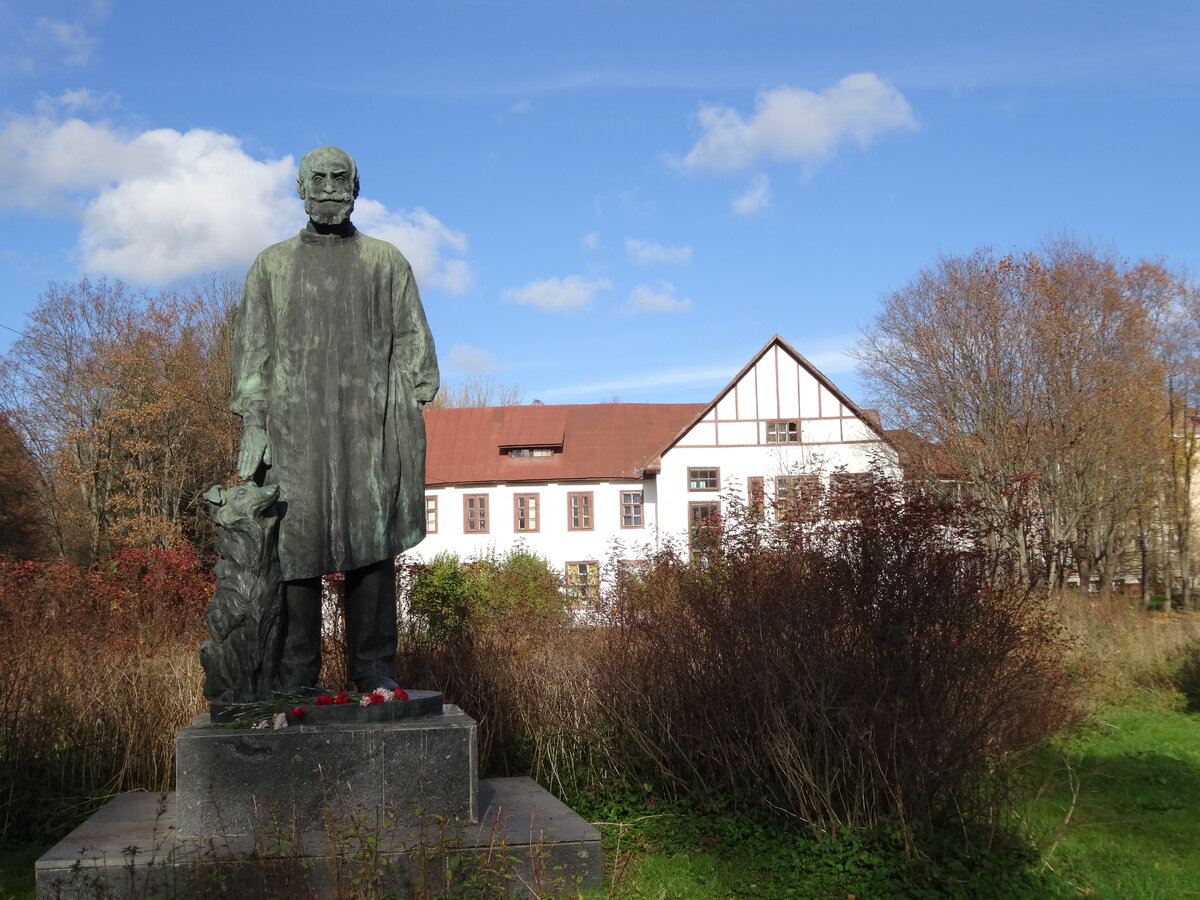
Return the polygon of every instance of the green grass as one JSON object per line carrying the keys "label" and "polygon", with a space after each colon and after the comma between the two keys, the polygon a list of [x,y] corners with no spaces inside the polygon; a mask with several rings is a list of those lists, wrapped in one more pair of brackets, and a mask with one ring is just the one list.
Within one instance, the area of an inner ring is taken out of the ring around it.
{"label": "green grass", "polygon": [[1028,821],[1048,866],[1082,891],[1100,898],[1163,898],[1200,897],[1200,716],[1184,713],[1184,699],[1176,693],[1146,692],[1120,707],[1104,711],[1089,728],[1043,753],[1034,767],[1044,786],[1032,807]]}
{"label": "green grass", "polygon": [[1017,838],[990,844],[949,832],[928,848],[925,859],[906,859],[899,842],[889,835],[861,836],[842,834],[818,844],[780,822],[680,804],[665,807],[646,798],[629,797],[611,809],[585,809],[590,818],[599,820],[613,886],[609,896],[624,898],[812,897],[816,898],[995,897],[1200,898],[1200,715],[1186,713],[1186,700],[1176,692],[1140,690],[1101,712],[1090,725],[1042,750],[1029,766],[1029,794],[1018,802],[1019,821],[1035,844],[1033,849]]}
{"label": "green grass", "polygon": [[[817,843],[781,821],[748,814],[730,815],[718,805],[666,804],[636,793],[615,804],[581,808],[590,819],[599,821],[613,887],[594,897],[704,900],[708,898],[891,898],[924,897],[1032,898],[1088,896],[1102,898],[1200,898],[1200,715],[1187,713],[1181,694],[1145,690],[1101,712],[1089,726],[1041,751],[1031,765],[1023,821],[1042,856],[1020,842],[964,841],[959,833],[942,836],[924,859],[906,860],[898,841],[888,834],[864,837],[845,833]],[[0,900],[33,900],[33,861],[48,847],[32,845],[0,851]]]}
{"label": "green grass", "polygon": [[599,817],[613,898],[681,898],[832,898],[912,898],[969,897],[998,899],[1072,897],[1076,892],[1053,873],[1043,870],[1031,845],[1009,836],[974,835],[967,840],[960,830],[935,838],[926,857],[907,858],[900,839],[892,834],[861,836],[846,831],[817,842],[792,823],[760,814],[731,814],[693,804],[658,805],[644,815],[627,815],[619,825],[615,817]]}

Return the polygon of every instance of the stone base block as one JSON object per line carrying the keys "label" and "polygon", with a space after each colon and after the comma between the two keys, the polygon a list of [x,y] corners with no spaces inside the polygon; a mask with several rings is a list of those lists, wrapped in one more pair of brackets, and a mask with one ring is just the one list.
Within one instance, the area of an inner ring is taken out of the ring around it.
{"label": "stone base block", "polygon": [[529,778],[509,778],[479,781],[477,822],[452,822],[434,815],[409,826],[369,827],[359,819],[318,832],[285,827],[273,833],[196,837],[179,834],[175,794],[120,794],[35,863],[38,898],[231,897],[235,898],[372,896],[413,897],[543,896],[570,895],[602,884],[602,866],[599,833]]}
{"label": "stone base block", "polygon": [[359,820],[375,829],[391,824],[408,825],[440,817],[452,821],[474,821],[477,789],[477,734],[475,721],[453,705],[446,705],[442,715],[380,723],[296,724],[279,730],[211,727],[206,713],[176,733],[177,833],[196,836],[261,834],[289,828],[305,832],[323,831],[329,823]]}

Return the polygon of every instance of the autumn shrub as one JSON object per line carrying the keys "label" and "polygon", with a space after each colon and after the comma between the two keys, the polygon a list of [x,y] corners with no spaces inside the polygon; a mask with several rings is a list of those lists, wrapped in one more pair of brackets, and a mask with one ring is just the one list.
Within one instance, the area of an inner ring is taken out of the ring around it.
{"label": "autumn shrub", "polygon": [[507,553],[465,561],[445,553],[427,563],[405,565],[400,572],[404,609],[399,645],[397,677],[402,684],[442,690],[448,702],[458,705],[479,721],[481,769],[491,775],[532,774],[566,790],[565,784],[589,758],[588,744],[596,723],[585,687],[593,675],[599,633],[573,626],[559,578],[545,560],[519,547]]}
{"label": "autumn shrub", "polygon": [[622,579],[596,676],[611,727],[612,764],[629,780],[651,783],[668,793],[717,792],[735,804],[765,805],[795,818],[819,835],[841,827],[899,826],[907,836],[930,831],[949,821],[999,821],[1014,759],[1072,720],[1075,708],[1061,631],[1045,606],[1017,583],[959,506],[878,479],[816,515],[778,523],[744,509],[727,516],[720,531],[701,533],[691,555],[671,546],[660,552],[642,576]]}
{"label": "autumn shrub", "polygon": [[1050,605],[1069,639],[1069,660],[1078,681],[1085,685],[1087,699],[1094,707],[1123,703],[1143,689],[1173,690],[1180,685],[1180,667],[1186,665],[1193,647],[1200,646],[1200,618],[1193,614],[1144,609],[1136,597],[1115,596],[1106,598],[1072,589],[1055,590],[1050,597]]}
{"label": "autumn shrub", "polygon": [[960,507],[880,480],[824,509],[843,518],[809,516],[780,522],[729,502],[722,527],[701,532],[691,553],[669,544],[649,554],[643,567],[613,566],[606,615],[586,627],[536,613],[537,604],[516,605],[501,617],[474,616],[471,602],[461,627],[436,638],[418,623],[402,638],[401,681],[434,685],[480,721],[481,757],[488,774],[535,774],[565,794],[638,788],[663,796],[697,796],[782,812],[821,835],[842,827],[898,826],[909,837],[952,821],[999,822],[1011,769],[1018,756],[1074,719],[1076,694],[1065,657],[1065,634],[1043,601],[1022,588]]}
{"label": "autumn shrub", "polygon": [[48,561],[0,559],[0,672],[0,842],[53,838],[78,822],[88,810],[113,792],[132,789],[169,790],[173,783],[174,731],[203,709],[198,647],[206,635],[203,614],[211,592],[211,568],[187,547],[176,550],[122,550],[88,570],[61,560]]}

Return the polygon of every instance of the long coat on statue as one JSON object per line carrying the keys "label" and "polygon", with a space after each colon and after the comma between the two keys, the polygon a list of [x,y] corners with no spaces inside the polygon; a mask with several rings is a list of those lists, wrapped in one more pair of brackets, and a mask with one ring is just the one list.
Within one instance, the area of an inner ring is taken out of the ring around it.
{"label": "long coat on statue", "polygon": [[234,337],[232,410],[249,422],[266,426],[271,462],[265,482],[280,485],[279,553],[282,579],[291,580],[356,569],[392,557],[419,542],[425,535],[424,491],[425,430],[420,408],[436,394],[439,380],[435,349],[409,263],[396,247],[348,228],[346,234],[319,234],[309,226],[293,237],[261,252],[247,275]]}

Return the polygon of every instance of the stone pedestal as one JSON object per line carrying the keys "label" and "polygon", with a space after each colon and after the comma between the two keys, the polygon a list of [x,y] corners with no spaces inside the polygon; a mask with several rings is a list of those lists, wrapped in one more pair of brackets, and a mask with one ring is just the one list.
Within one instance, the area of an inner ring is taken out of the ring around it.
{"label": "stone pedestal", "polygon": [[378,896],[399,898],[508,896],[524,897],[573,896],[603,883],[599,832],[529,778],[508,778],[479,781],[478,823],[451,823],[435,820],[408,827],[358,828],[339,833],[309,832],[260,835],[184,837],[177,830],[175,794],[120,794],[36,862],[37,897],[59,900],[94,900],[98,898],[325,898]]}
{"label": "stone pedestal", "polygon": [[282,826],[306,831],[320,830],[333,820],[356,818],[375,825],[391,822],[404,826],[437,816],[453,821],[475,821],[478,765],[476,722],[456,707],[447,705],[441,715],[379,723],[293,724],[280,730],[209,727],[207,713],[177,732],[176,754],[178,831],[184,835],[235,835],[261,833]]}
{"label": "stone pedestal", "polygon": [[440,715],[386,722],[292,724],[279,730],[218,728],[207,725],[207,714],[177,732],[177,792],[162,794],[131,793],[117,796],[36,862],[38,898],[226,897],[449,896],[539,896],[573,894],[602,882],[600,834],[528,777],[478,781],[476,722],[449,704]]}

